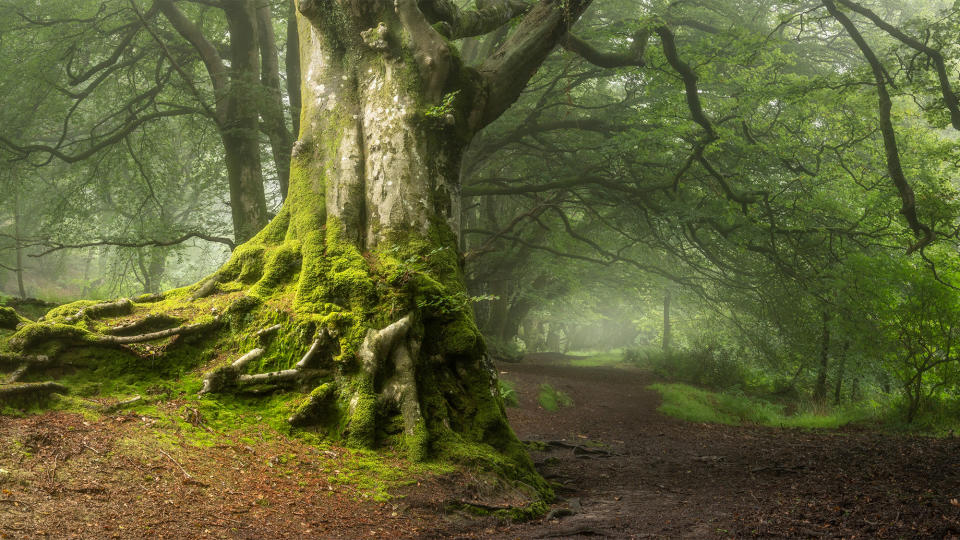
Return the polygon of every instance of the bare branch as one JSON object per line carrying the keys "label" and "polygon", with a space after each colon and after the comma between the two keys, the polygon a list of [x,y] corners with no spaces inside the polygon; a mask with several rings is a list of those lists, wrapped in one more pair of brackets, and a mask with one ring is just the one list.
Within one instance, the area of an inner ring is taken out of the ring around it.
{"label": "bare branch", "polygon": [[560,43],[565,49],[578,55],[588,62],[599,67],[607,68],[630,67],[641,67],[645,65],[643,58],[649,39],[649,31],[644,30],[636,33],[633,37],[633,41],[629,50],[618,52],[603,52],[571,33],[567,33],[562,39]]}
{"label": "bare branch", "polygon": [[79,244],[47,244],[50,248],[38,254],[30,254],[31,257],[41,257],[60,250],[67,249],[79,249],[98,246],[110,246],[134,248],[151,247],[165,247],[180,244],[190,239],[195,238],[226,245],[232,250],[236,247],[234,241],[228,238],[210,235],[197,232],[191,232],[172,240],[163,241],[155,240],[150,240],[137,242],[114,240],[103,240]]}

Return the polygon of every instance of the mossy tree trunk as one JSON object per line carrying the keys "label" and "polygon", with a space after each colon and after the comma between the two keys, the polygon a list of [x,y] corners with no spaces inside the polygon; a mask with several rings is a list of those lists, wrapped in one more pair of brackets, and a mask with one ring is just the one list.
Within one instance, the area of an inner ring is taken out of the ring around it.
{"label": "mossy tree trunk", "polygon": [[[464,67],[447,39],[497,29],[533,7],[523,2],[490,2],[479,11],[461,12],[447,2],[404,0],[298,1],[302,89],[300,135],[293,152],[289,197],[280,216],[234,258],[256,249],[268,263],[274,251],[301,261],[293,295],[293,307],[300,317],[314,318],[338,339],[334,380],[323,383],[292,419],[299,424],[321,419],[355,444],[372,447],[391,434],[400,435],[413,457],[452,452],[462,444],[485,443],[518,462],[529,465],[505,420],[495,384],[496,376],[469,308],[459,255],[460,203],[459,171],[462,153],[472,136],[506,109],[524,86],[511,79],[512,92],[503,92],[504,75],[530,77],[563,29],[563,9],[547,1],[535,7],[516,32],[522,40],[503,51],[513,64],[503,70],[493,64],[487,73]],[[533,33],[549,43],[529,43]]]}
{"label": "mossy tree trunk", "polygon": [[[80,302],[53,310],[39,323],[15,321],[18,331],[2,344],[7,363],[35,372],[54,364],[68,350],[74,365],[98,361],[96,355],[76,352],[92,349],[108,354],[150,355],[152,366],[160,357],[182,365],[205,358],[202,393],[294,391],[287,420],[297,428],[314,429],[358,447],[401,446],[416,460],[432,456],[480,461],[504,474],[546,489],[507,423],[485,347],[468,304],[457,237],[460,208],[459,166],[462,152],[474,134],[506,110],[571,23],[587,7],[588,1],[479,1],[477,10],[461,11],[449,0],[301,0],[297,2],[302,81],[300,136],[293,149],[288,196],[280,213],[261,231],[237,249],[220,271],[192,287],[111,303]],[[449,40],[494,31],[522,16],[506,42],[476,69],[462,66]],[[141,343],[162,343],[139,349]]]}

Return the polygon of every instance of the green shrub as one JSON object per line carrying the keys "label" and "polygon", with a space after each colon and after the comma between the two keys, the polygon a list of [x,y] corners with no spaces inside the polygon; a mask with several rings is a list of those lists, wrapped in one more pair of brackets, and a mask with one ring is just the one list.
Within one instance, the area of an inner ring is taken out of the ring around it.
{"label": "green shrub", "polygon": [[496,361],[515,363],[522,361],[524,353],[523,347],[517,340],[505,341],[490,337],[485,337],[488,356]]}
{"label": "green shrub", "polygon": [[747,388],[751,373],[741,361],[730,351],[722,347],[708,346],[700,349],[665,352],[659,349],[626,349],[623,354],[623,362],[647,367],[660,377],[666,380],[675,381],[717,389]]}

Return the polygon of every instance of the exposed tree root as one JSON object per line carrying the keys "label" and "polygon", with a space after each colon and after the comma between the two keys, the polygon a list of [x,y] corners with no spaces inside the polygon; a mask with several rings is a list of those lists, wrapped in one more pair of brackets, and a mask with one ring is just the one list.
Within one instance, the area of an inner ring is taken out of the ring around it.
{"label": "exposed tree root", "polygon": [[133,303],[130,299],[125,298],[112,302],[107,302],[93,305],[82,308],[74,315],[64,319],[65,324],[74,324],[85,317],[94,318],[101,318],[107,316],[116,316],[125,315],[131,313],[133,309]]}
{"label": "exposed tree root", "polygon": [[0,385],[0,403],[9,402],[34,398],[40,398],[48,396],[53,393],[58,393],[65,394],[69,391],[67,387],[61,384],[50,381],[38,383],[21,383]]}
{"label": "exposed tree root", "polygon": [[255,348],[245,354],[230,364],[216,369],[206,374],[203,381],[203,385],[199,393],[201,395],[219,392],[226,388],[235,387],[240,376],[240,372],[244,370],[250,362],[259,358],[263,355],[264,350],[260,348]]}
{"label": "exposed tree root", "polygon": [[98,336],[91,339],[94,343],[106,345],[117,345],[139,343],[160,339],[176,335],[183,335],[192,334],[215,329],[222,323],[219,317],[215,317],[213,320],[192,324],[186,324],[174,328],[143,334],[128,336]]}
{"label": "exposed tree root", "polygon": [[255,336],[261,341],[271,336],[277,332],[281,329],[282,325],[278,324],[260,330],[255,333]]}
{"label": "exposed tree root", "polygon": [[189,301],[192,302],[205,297],[213,293],[216,289],[219,281],[217,277],[215,276],[205,282],[190,296]]}
{"label": "exposed tree root", "polygon": [[[419,356],[420,344],[419,340],[407,338],[413,321],[412,313],[378,331],[370,329],[358,353],[364,370],[374,381],[381,372],[390,373],[389,367],[393,368],[393,375],[383,383],[381,397],[399,407],[404,423],[404,433],[409,436],[414,435],[422,420],[422,416],[417,392],[415,372],[415,359]],[[388,366],[388,362],[392,362],[392,366]]]}
{"label": "exposed tree root", "polygon": [[162,327],[169,328],[170,326],[182,323],[182,319],[161,313],[159,314],[150,314],[140,319],[127,324],[109,328],[103,331],[104,334],[122,336],[142,332],[146,329],[154,327]]}
{"label": "exposed tree root", "polygon": [[617,454],[605,449],[587,447],[570,443],[563,441],[552,440],[548,441],[524,441],[527,443],[545,450],[557,448],[573,450],[573,454],[579,457],[609,457]]}
{"label": "exposed tree root", "polygon": [[23,362],[15,371],[10,374],[5,382],[9,384],[16,382],[32,368],[46,365],[50,363],[49,357],[41,355],[30,357],[22,357]]}
{"label": "exposed tree root", "polygon": [[102,411],[106,413],[111,413],[132,405],[142,402],[143,400],[142,396],[137,395],[128,399],[120,401],[116,403],[108,405],[102,408]]}
{"label": "exposed tree root", "polygon": [[[273,372],[250,374],[243,374],[250,363],[262,357],[265,349],[256,348],[248,352],[230,364],[216,369],[205,375],[200,395],[219,392],[229,389],[238,389],[242,390],[257,387],[259,391],[270,391],[279,387],[300,385],[312,380],[332,374],[330,370],[311,368],[322,353],[329,359],[333,354],[335,342],[324,327],[311,346],[294,368]],[[268,334],[280,325],[264,329],[270,332],[258,331],[255,335],[259,337]]]}

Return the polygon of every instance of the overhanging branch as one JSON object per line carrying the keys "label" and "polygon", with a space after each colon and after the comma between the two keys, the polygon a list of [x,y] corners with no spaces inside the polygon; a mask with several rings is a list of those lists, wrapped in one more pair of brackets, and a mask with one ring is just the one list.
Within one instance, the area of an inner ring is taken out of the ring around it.
{"label": "overhanging branch", "polygon": [[101,246],[108,246],[134,248],[151,247],[166,247],[180,244],[193,238],[197,238],[211,242],[227,245],[232,251],[235,247],[235,242],[229,238],[195,232],[191,232],[175,239],[165,241],[155,240],[150,240],[138,242],[111,240],[103,240],[78,244],[66,244],[52,243],[42,244],[49,248],[38,254],[30,254],[31,257],[41,257],[60,250],[67,249],[78,249]]}

